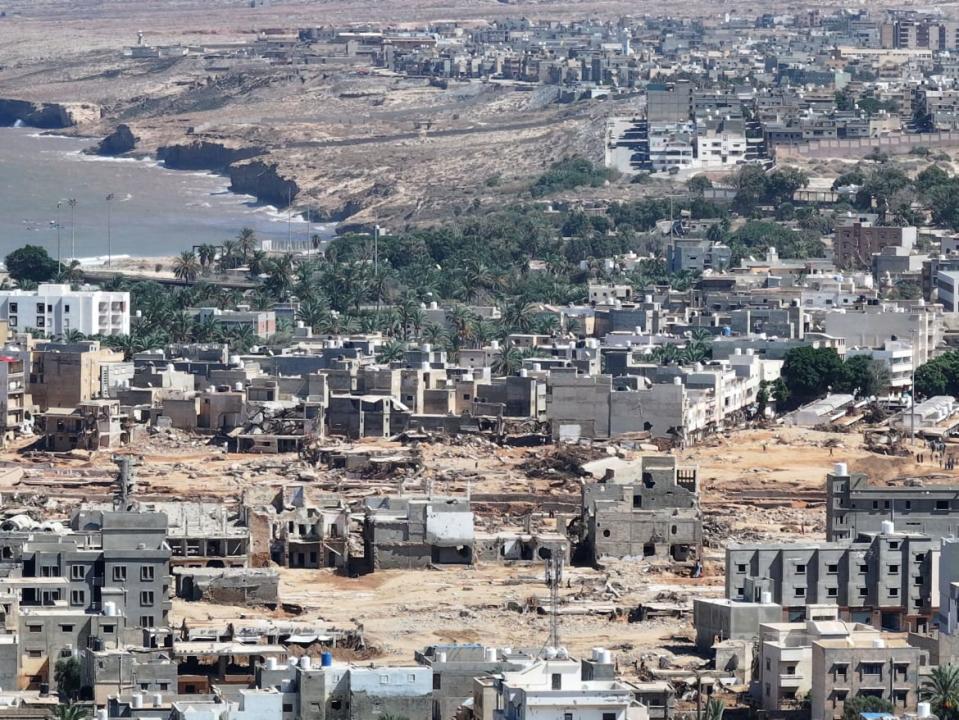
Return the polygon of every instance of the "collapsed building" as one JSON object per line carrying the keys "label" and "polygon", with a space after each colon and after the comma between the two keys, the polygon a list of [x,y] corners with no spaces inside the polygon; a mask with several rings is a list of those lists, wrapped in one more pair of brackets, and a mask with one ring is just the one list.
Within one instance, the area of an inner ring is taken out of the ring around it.
{"label": "collapsed building", "polygon": [[582,485],[582,512],[580,532],[593,562],[598,563],[605,557],[641,557],[682,562],[702,555],[702,514],[699,503],[699,491],[696,467],[679,467],[674,457],[647,456],[633,462],[613,458],[595,461],[582,467],[595,480]]}

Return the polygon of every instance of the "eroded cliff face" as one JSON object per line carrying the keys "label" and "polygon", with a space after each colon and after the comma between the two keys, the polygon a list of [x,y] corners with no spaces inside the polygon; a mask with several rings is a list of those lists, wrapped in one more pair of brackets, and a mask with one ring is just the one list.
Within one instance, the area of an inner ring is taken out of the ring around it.
{"label": "eroded cliff face", "polygon": [[41,103],[0,97],[0,126],[9,126],[20,122],[28,126],[46,129],[62,129],[96,123],[100,120],[101,112],[99,106],[86,103]]}
{"label": "eroded cliff face", "polygon": [[272,204],[278,207],[287,207],[296,197],[300,190],[297,184],[294,180],[282,176],[279,171],[277,165],[258,160],[236,164],[229,166],[230,187],[231,191],[255,196],[258,200]]}
{"label": "eroded cliff face", "polygon": [[232,147],[222,143],[207,141],[196,141],[186,144],[177,144],[158,147],[157,158],[162,161],[168,168],[188,170],[208,170],[218,172],[227,172],[231,165],[263,154],[265,149],[253,146],[244,146]]}
{"label": "eroded cliff face", "polygon": [[120,124],[112,133],[104,138],[93,150],[94,154],[105,156],[114,156],[123,154],[132,151],[136,146],[138,140],[128,126],[124,124]]}

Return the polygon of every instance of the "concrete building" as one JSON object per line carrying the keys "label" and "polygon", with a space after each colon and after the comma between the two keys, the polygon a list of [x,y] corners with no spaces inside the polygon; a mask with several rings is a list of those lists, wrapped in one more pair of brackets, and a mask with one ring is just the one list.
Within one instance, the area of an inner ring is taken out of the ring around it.
{"label": "concrete building", "polygon": [[809,695],[811,720],[837,720],[842,717],[845,700],[861,695],[869,695],[881,697],[891,703],[899,715],[915,711],[918,701],[919,675],[925,652],[909,645],[902,637],[860,637],[824,638],[812,642],[812,685]]}
{"label": "concrete building", "polygon": [[43,343],[37,345],[32,353],[29,370],[29,391],[35,405],[41,410],[52,408],[74,409],[80,403],[107,396],[103,393],[101,381],[101,366],[110,363],[122,363],[124,359],[123,353],[102,347],[96,340],[69,344]]}
{"label": "concrete building", "polygon": [[943,321],[941,307],[937,305],[926,305],[922,300],[907,304],[890,304],[886,303],[865,305],[859,308],[846,308],[825,312],[823,316],[823,330],[827,336],[844,338],[846,347],[883,347],[886,341],[893,340],[908,342],[913,346],[913,362],[916,367],[928,361],[936,348],[943,343]]}
{"label": "concrete building", "polygon": [[895,526],[911,534],[920,534],[935,538],[959,536],[959,486],[937,485],[924,486],[918,478],[907,485],[870,484],[867,475],[849,472],[845,463],[837,463],[834,470],[826,476],[826,538],[830,541],[853,540],[864,534],[882,532],[884,523],[895,521]]}
{"label": "concrete building", "polygon": [[917,237],[917,227],[874,226],[870,223],[858,221],[836,227],[834,245],[834,261],[838,267],[846,269],[873,269],[873,255],[880,253],[888,246],[914,247]]}
{"label": "concrete building", "polygon": [[597,480],[582,486],[582,526],[593,563],[599,563],[603,557],[653,557],[661,560],[684,561],[701,556],[702,542],[702,514],[700,510],[696,467],[677,467],[676,458],[647,456],[635,463],[613,459],[596,461],[583,467]]}
{"label": "concrete building", "polygon": [[366,567],[370,570],[424,568],[432,564],[471,564],[473,560],[474,517],[467,498],[419,497],[372,497],[365,500],[364,538]]}
{"label": "concrete building", "polygon": [[683,238],[671,238],[667,247],[666,260],[668,269],[672,273],[687,271],[702,272],[707,269],[722,271],[730,268],[732,252],[729,246],[701,238]]}
{"label": "concrete building", "polygon": [[892,339],[885,341],[880,348],[851,348],[847,350],[847,358],[859,355],[864,355],[882,364],[889,371],[889,393],[894,394],[899,394],[910,391],[912,387],[913,360],[914,352],[910,342]]}
{"label": "concrete building", "polygon": [[937,611],[939,601],[938,572],[940,539],[929,536],[896,532],[889,524],[877,535],[860,535],[857,539],[819,542],[746,545],[733,543],[726,548],[726,598],[758,601],[767,592],[771,600],[783,606],[790,621],[806,619],[808,606],[821,604],[838,605],[840,618],[894,631],[924,631]]}
{"label": "concrete building", "polygon": [[130,296],[128,292],[109,292],[95,289],[72,290],[69,284],[40,284],[35,291],[15,290],[0,291],[0,317],[7,321],[11,330],[17,332],[27,329],[33,329],[48,337],[64,336],[73,330],[88,336],[99,335],[125,335],[130,333]]}
{"label": "concrete building", "polygon": [[704,652],[709,650],[718,642],[726,640],[742,640],[751,641],[758,636],[760,628],[764,624],[781,622],[783,615],[783,608],[776,603],[733,600],[726,598],[693,598],[693,621],[696,632],[696,648]]}

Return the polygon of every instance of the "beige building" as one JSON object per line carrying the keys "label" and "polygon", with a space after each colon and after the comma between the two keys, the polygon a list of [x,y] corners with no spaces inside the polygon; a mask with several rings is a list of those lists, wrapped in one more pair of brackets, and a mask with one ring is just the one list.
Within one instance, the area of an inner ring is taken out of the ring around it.
{"label": "beige building", "polygon": [[838,720],[842,717],[845,701],[856,696],[876,696],[892,702],[896,716],[916,711],[918,702],[919,668],[925,661],[925,651],[909,645],[902,636],[884,634],[879,637],[865,635],[854,637],[820,639],[812,643],[810,707],[811,720]]}
{"label": "beige building", "polygon": [[30,370],[29,387],[33,401],[42,411],[51,408],[73,408],[80,404],[100,397],[102,391],[100,367],[106,363],[118,363],[124,360],[124,353],[101,347],[98,341],[86,341],[81,343],[63,344],[46,343],[37,345],[33,352]]}

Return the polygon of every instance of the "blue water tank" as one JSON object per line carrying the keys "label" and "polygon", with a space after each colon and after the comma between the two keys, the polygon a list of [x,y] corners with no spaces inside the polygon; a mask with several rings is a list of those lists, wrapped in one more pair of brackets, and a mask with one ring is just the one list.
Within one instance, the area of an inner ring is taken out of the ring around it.
{"label": "blue water tank", "polygon": [[321,667],[329,667],[333,665],[333,656],[331,652],[325,651],[321,653]]}
{"label": "blue water tank", "polygon": [[727,326],[723,326],[722,331],[722,335],[727,337],[731,336],[732,332],[731,331],[731,327]]}

